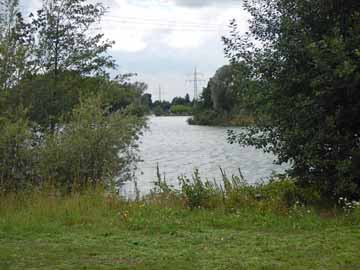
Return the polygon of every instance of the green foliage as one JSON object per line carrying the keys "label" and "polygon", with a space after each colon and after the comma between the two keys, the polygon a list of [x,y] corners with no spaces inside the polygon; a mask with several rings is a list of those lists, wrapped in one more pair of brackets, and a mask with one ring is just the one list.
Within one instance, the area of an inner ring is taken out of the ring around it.
{"label": "green foliage", "polygon": [[208,84],[211,93],[211,97],[213,104],[213,108],[218,111],[224,111],[229,112],[234,105],[235,99],[235,90],[233,86],[233,82],[234,82],[232,69],[230,65],[225,65],[217,70],[213,78],[211,78]]}
{"label": "green foliage", "polygon": [[53,135],[48,137],[40,151],[39,171],[41,176],[45,179],[56,179],[56,183],[60,186],[67,189],[78,188],[82,188],[91,185],[95,186],[100,183],[108,183],[117,176],[122,176],[121,180],[127,180],[126,174],[132,161],[129,151],[131,147],[134,137],[142,126],[140,120],[135,116],[126,116],[119,112],[106,116],[104,109],[102,109],[102,101],[98,98],[89,98],[83,102],[73,111],[70,122],[60,131]]}
{"label": "green foliage", "polygon": [[1,197],[0,209],[0,269],[8,269],[39,268],[39,266],[56,270],[65,269],[163,269],[250,269],[254,270],[279,269],[320,270],[357,269],[360,262],[358,247],[360,243],[358,225],[352,218],[340,215],[323,217],[300,207],[293,208],[290,215],[282,215],[251,209],[243,209],[231,212],[220,209],[188,209],[170,204],[160,205],[156,202],[148,200],[136,202],[128,202],[113,194],[104,194],[101,189],[72,193],[62,197],[51,188],[24,193],[10,194]]}
{"label": "green foliage", "polygon": [[[60,125],[68,122],[73,109],[80,103],[80,99],[94,95],[101,96],[105,107],[110,107],[110,113],[124,110],[131,105],[133,113],[141,117],[145,114],[145,110],[141,104],[141,93],[136,89],[134,84],[120,82],[116,80],[110,80],[101,76],[92,77],[82,76],[74,72],[64,72],[57,75],[59,80],[55,81],[50,74],[33,76],[20,81],[18,85],[12,89],[6,98],[9,106],[12,104],[22,104],[23,107],[27,108],[29,120],[40,126],[43,130],[47,130],[52,126]],[[126,110],[130,111],[130,107]]]}
{"label": "green foliage", "polygon": [[171,103],[167,101],[158,101],[158,100],[153,103],[153,113],[157,116],[168,115],[170,111],[171,105]]}
{"label": "green foliage", "polygon": [[[299,188],[294,180],[281,175],[273,176],[267,183],[259,183],[250,185],[244,178],[240,170],[238,175],[227,176],[225,171],[221,170],[222,178],[220,181],[215,180],[202,179],[197,169],[191,178],[184,176],[179,177],[179,189],[167,184],[164,176],[163,180],[158,167],[157,174],[157,180],[155,183],[155,188],[152,193],[148,198],[154,199],[162,205],[161,201],[165,201],[167,204],[184,206],[191,209],[203,208],[210,209],[220,208],[230,212],[247,209],[269,213],[288,214],[294,211],[295,208],[300,211],[300,206],[307,211],[312,207],[321,208],[320,196],[317,190],[308,188],[307,190]],[[330,207],[324,204],[323,207]]]}
{"label": "green foliage", "polygon": [[156,116],[160,116],[164,115],[164,112],[161,106],[155,106],[153,110],[153,112],[155,115]]}
{"label": "green foliage", "polygon": [[191,209],[204,207],[207,208],[212,208],[216,207],[221,200],[221,197],[217,196],[219,195],[218,190],[216,190],[214,185],[207,181],[203,182],[200,177],[198,170],[195,171],[192,177],[192,181],[185,176],[179,178],[181,189],[181,195],[185,197],[186,205]]}
{"label": "green foliage", "polygon": [[44,129],[55,128],[55,125],[61,123],[71,112],[75,105],[79,103],[80,89],[84,81],[81,77],[75,74],[67,73],[58,75],[59,81],[55,81],[52,76],[44,75],[33,76],[23,80],[13,89],[9,97],[12,103],[22,104],[25,108],[29,108],[28,113],[29,120],[35,123]]}
{"label": "green foliage", "polygon": [[248,127],[249,126],[254,125],[255,119],[252,115],[232,114],[225,114],[212,110],[205,109],[201,108],[195,108],[194,111],[193,117],[188,119],[188,123],[192,125],[196,125],[219,126],[244,126]]}
{"label": "green foliage", "polygon": [[200,125],[211,125],[219,123],[220,125],[220,121],[216,121],[215,119],[219,119],[219,113],[218,113],[213,110],[209,110],[195,109],[194,112],[194,116],[188,120],[189,124]]}
{"label": "green foliage", "polygon": [[208,86],[204,88],[203,89],[200,99],[200,104],[201,104],[203,108],[212,109],[214,108],[214,104],[213,103],[211,94],[211,90],[208,83]]}
{"label": "green foliage", "polygon": [[36,70],[41,73],[53,73],[55,80],[59,72],[66,71],[75,71],[82,75],[89,74],[103,74],[106,68],[114,68],[114,63],[112,58],[106,55],[106,51],[112,46],[113,42],[103,40],[103,34],[91,34],[91,27],[101,19],[105,12],[105,7],[100,3],[92,4],[86,3],[86,0],[53,0],[43,2],[43,7],[37,11],[37,16],[33,18],[32,23],[33,30],[36,34],[35,45],[35,53],[36,57],[34,63]]}
{"label": "green foliage", "polygon": [[30,59],[29,58],[29,52],[30,50],[28,42],[30,38],[29,29],[29,25],[25,23],[23,18],[18,8],[18,0],[2,0],[0,3],[0,67],[1,65],[0,74],[0,91],[7,91],[23,76],[28,71]]}
{"label": "green foliage", "polygon": [[186,94],[184,98],[182,97],[177,97],[173,98],[172,103],[171,101],[172,106],[177,105],[191,105],[190,97],[189,94]]}
{"label": "green foliage", "polygon": [[172,105],[170,109],[171,113],[175,115],[190,115],[192,112],[192,107],[188,105]]}
{"label": "green foliage", "polygon": [[31,177],[33,168],[33,158],[35,151],[31,146],[32,139],[32,135],[29,130],[29,126],[27,121],[23,119],[20,119],[13,122],[5,118],[0,118],[0,193],[5,192],[21,190],[27,187],[30,183],[26,182],[26,179]]}
{"label": "green foliage", "polygon": [[143,95],[141,101],[142,104],[145,108],[147,112],[151,112],[150,111],[152,107],[152,95],[148,93],[147,93]]}
{"label": "green foliage", "polygon": [[108,184],[116,178],[123,182],[130,178],[132,162],[138,158],[135,152],[137,136],[144,125],[144,109],[141,102],[142,96],[147,86],[143,83],[129,81],[133,74],[127,74],[110,79],[106,69],[114,67],[114,62],[106,53],[112,42],[104,41],[102,34],[93,35],[89,28],[100,20],[105,11],[103,4],[88,4],[85,0],[43,1],[43,7],[34,15],[30,14],[30,24],[26,24],[18,10],[18,0],[5,0],[0,2],[0,133],[0,189],[5,192],[25,190],[31,185],[40,186],[49,182],[65,191],[69,191],[99,184]]}
{"label": "green foliage", "polygon": [[157,194],[161,193],[168,194],[172,192],[173,192],[173,187],[167,184],[165,177],[165,175],[163,180],[160,171],[159,165],[157,163],[157,169],[156,174],[157,172],[157,178],[154,184],[155,186],[155,187],[152,191],[152,193],[156,195]]}
{"label": "green foliage", "polygon": [[0,186],[3,191],[22,190],[31,185],[43,184],[49,181],[66,192],[100,184],[109,184],[116,177],[121,181],[129,180],[131,176],[132,164],[137,158],[135,151],[137,136],[144,124],[144,119],[127,111],[108,114],[101,99],[93,97],[84,100],[74,109],[66,124],[60,127],[53,133],[32,132],[31,127],[26,119],[12,120],[2,118],[1,123],[0,152],[1,158],[0,167],[1,171],[0,178]]}
{"label": "green foliage", "polygon": [[[257,126],[252,127],[249,132],[238,135],[230,133],[231,141],[255,146],[275,154],[279,157],[279,163],[290,162],[292,166],[292,175],[296,176],[300,187],[313,187],[319,191],[324,199],[330,198],[335,199],[341,196],[352,198],[360,198],[359,146],[359,94],[360,76],[358,47],[360,43],[360,33],[359,22],[360,6],[358,1],[319,1],[315,2],[303,1],[267,0],[265,1],[244,1],[244,7],[252,16],[249,33],[245,35],[238,34],[236,22],[232,23],[232,35],[228,38],[224,38],[226,54],[234,64],[245,62],[251,69],[251,75],[258,80],[260,89],[257,99]],[[253,45],[255,39],[261,46]]]}
{"label": "green foliage", "polygon": [[190,97],[187,93],[184,98],[182,97],[175,97],[171,102],[171,103],[167,101],[160,101],[158,100],[153,103],[151,103],[152,112],[157,116],[176,115],[190,115],[192,112],[192,102],[190,101]]}
{"label": "green foliage", "polygon": [[207,86],[203,90],[199,103],[195,106],[193,119],[190,120],[190,124],[203,125],[243,126],[248,126],[254,124],[254,116],[256,109],[255,102],[258,89],[257,82],[251,77],[249,68],[243,63],[237,63],[239,64],[225,65],[218,69],[213,77],[209,81]]}

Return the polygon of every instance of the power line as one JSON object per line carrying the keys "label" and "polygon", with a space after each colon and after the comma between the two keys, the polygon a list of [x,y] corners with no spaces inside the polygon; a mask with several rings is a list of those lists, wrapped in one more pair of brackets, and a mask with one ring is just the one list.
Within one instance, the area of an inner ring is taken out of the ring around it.
{"label": "power line", "polygon": [[[114,24],[118,24],[127,25],[131,26],[131,29],[121,29],[131,31],[134,29],[141,29],[164,30],[176,31],[195,32],[221,32],[227,29],[229,25],[228,23],[210,23],[203,21],[182,21],[170,19],[171,20],[166,20],[148,17],[122,16],[106,15],[102,17],[101,21],[106,22],[110,22]],[[19,5],[23,8],[30,8],[29,6],[23,5]],[[230,23],[230,18],[225,18],[228,19]]]}
{"label": "power line", "polygon": [[187,21],[169,20],[165,20],[152,18],[140,17],[136,17],[116,16],[106,15],[102,18],[109,19],[114,19],[122,21],[134,22],[151,23],[159,24],[174,25],[190,26],[199,27],[211,27],[228,26],[228,24],[220,24],[210,23],[203,21]]}
{"label": "power line", "polygon": [[107,19],[102,20],[106,22],[111,22],[117,24],[131,25],[134,28],[156,29],[164,30],[168,30],[189,31],[210,32],[217,32],[225,29],[227,26],[223,25],[223,26],[219,25],[219,27],[208,27],[199,25],[197,26],[184,25],[180,24],[175,25],[175,24],[154,23],[150,23],[143,21],[131,21],[123,20]]}
{"label": "power line", "polygon": [[[229,25],[227,24],[220,23],[218,24],[214,23],[210,23],[206,21],[180,21],[169,19],[171,20],[164,20],[155,18],[147,17],[122,16],[106,15],[101,18],[104,19],[111,20],[115,20],[130,23],[130,22],[139,23],[143,23],[166,24],[167,26],[172,25],[188,26],[199,27],[204,27],[208,28],[215,27],[224,27]],[[26,5],[20,4],[20,8],[31,9],[35,8],[36,7],[31,7]]]}
{"label": "power line", "polygon": [[[206,6],[209,7],[217,7],[221,9],[222,8],[243,8],[243,3],[242,5],[241,1],[235,0],[231,1],[228,1],[226,4],[222,5],[217,5],[213,3],[213,4]],[[22,4],[23,0],[20,0],[19,7],[23,8],[30,9],[34,8],[34,4],[33,6],[26,5],[28,4]],[[162,5],[159,3],[155,4],[158,6],[172,6],[173,4],[173,2],[169,2],[167,3],[163,3],[163,5]],[[150,5],[140,5],[139,7],[141,8],[150,7]],[[174,7],[180,8],[184,6],[182,6],[174,5]],[[199,9],[203,8],[200,5]],[[105,1],[100,1],[103,2],[107,2]],[[41,6],[41,3],[38,5]]]}

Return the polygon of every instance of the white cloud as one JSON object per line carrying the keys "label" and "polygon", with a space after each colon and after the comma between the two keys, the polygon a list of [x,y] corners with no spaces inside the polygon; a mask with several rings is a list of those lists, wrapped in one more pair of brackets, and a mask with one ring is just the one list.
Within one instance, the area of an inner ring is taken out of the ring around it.
{"label": "white cloud", "polygon": [[116,41],[113,46],[113,50],[118,51],[135,52],[144,50],[147,46],[147,42],[145,41],[146,33],[138,31],[134,31],[123,29],[119,29],[115,24],[113,28],[110,22],[106,27],[102,27],[106,38]]}
{"label": "white cloud", "polygon": [[[109,0],[105,2],[110,8],[103,21],[102,28],[108,38],[115,40],[116,44],[114,49],[123,51],[134,52],[146,49],[150,43],[163,43],[172,48],[182,49],[197,48],[210,40],[220,40],[221,36],[227,33],[227,27],[229,20],[235,17],[243,17],[243,13],[241,9],[230,6],[207,6],[203,8],[195,8],[184,6],[179,6],[175,1],[147,0],[141,2],[128,0]],[[184,4],[191,5],[190,1],[185,1]],[[193,4],[198,5],[199,1],[195,1]],[[208,3],[213,2],[217,1],[208,1]]]}
{"label": "white cloud", "polygon": [[37,10],[41,8],[42,3],[41,0],[20,0],[19,5],[21,9],[25,14],[26,16],[29,13],[33,13]]}
{"label": "white cloud", "polygon": [[205,7],[211,5],[219,5],[224,6],[222,5],[227,5],[231,4],[232,5],[241,4],[241,1],[237,0],[175,0],[175,2],[177,5],[190,7],[198,8],[199,7]]}
{"label": "white cloud", "polygon": [[163,42],[167,44],[169,46],[173,48],[180,49],[186,49],[199,47],[203,42],[202,33],[200,32],[198,33],[194,32],[190,33],[178,31],[173,31],[163,39]]}
{"label": "white cloud", "polygon": [[[223,52],[221,37],[227,35],[229,20],[237,18],[240,30],[245,32],[248,28],[247,23],[248,15],[240,8],[240,0],[124,0],[88,0],[92,2],[101,2],[109,8],[101,24],[101,31],[104,32],[106,38],[116,42],[110,53],[115,57],[120,68],[120,72],[139,72],[139,79],[143,80],[149,84],[151,92],[157,97],[157,89],[159,84],[163,85],[165,98],[169,100],[176,96],[184,96],[186,92],[192,92],[191,85],[184,83],[195,66],[198,66],[200,72],[204,72],[207,79],[213,75],[218,67],[226,63]],[[41,5],[41,0],[20,0],[20,5],[27,7],[25,12],[37,10]]]}
{"label": "white cloud", "polygon": [[[144,0],[140,1],[134,0],[107,0],[102,3],[109,8],[101,24],[101,28],[107,38],[116,42],[114,49],[119,51],[134,52],[144,50],[150,45],[157,43],[162,43],[171,48],[181,49],[198,48],[207,42],[212,41],[220,42],[221,36],[227,33],[227,27],[229,20],[235,17],[240,19],[245,24],[244,12],[237,6],[229,6],[223,4],[238,2],[234,0],[200,0]],[[33,11],[41,6],[41,0],[23,0],[20,4],[24,5],[27,11]],[[98,2],[95,0],[89,0],[92,2]],[[193,8],[200,6],[204,8]]]}

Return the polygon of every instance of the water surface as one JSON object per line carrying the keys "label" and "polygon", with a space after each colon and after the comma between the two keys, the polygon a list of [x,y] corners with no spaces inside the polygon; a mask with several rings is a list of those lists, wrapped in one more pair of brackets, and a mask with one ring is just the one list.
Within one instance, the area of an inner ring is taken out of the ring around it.
{"label": "water surface", "polygon": [[[251,147],[241,147],[238,145],[231,145],[226,141],[228,127],[191,126],[187,124],[188,117],[151,117],[148,123],[149,129],[145,131],[140,141],[140,155],[143,162],[138,163],[137,181],[139,189],[143,195],[148,192],[153,188],[153,183],[156,178],[156,167],[158,163],[161,173],[165,175],[167,182],[176,186],[178,185],[178,176],[183,175],[191,176],[195,169],[199,169],[200,175],[205,178],[212,179],[221,179],[221,173],[219,167],[223,168],[228,175],[238,174],[238,169],[240,168],[245,178],[251,183],[268,178],[274,172],[284,172],[285,167],[276,165],[273,162],[275,158],[273,155],[264,153]],[[133,193],[133,183],[127,183],[124,187],[127,193]],[[240,132],[241,128],[234,128]]]}

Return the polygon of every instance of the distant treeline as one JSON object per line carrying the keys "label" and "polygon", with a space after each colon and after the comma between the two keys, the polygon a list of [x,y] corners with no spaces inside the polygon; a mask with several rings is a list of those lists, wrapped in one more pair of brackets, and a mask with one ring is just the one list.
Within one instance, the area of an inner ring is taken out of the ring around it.
{"label": "distant treeline", "polygon": [[171,102],[163,100],[157,100],[153,103],[151,94],[144,94],[142,99],[142,103],[147,110],[148,111],[158,116],[176,115],[179,116],[188,116],[192,114],[194,101],[191,101],[189,94],[186,94],[185,97],[174,97]]}

